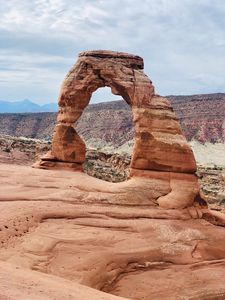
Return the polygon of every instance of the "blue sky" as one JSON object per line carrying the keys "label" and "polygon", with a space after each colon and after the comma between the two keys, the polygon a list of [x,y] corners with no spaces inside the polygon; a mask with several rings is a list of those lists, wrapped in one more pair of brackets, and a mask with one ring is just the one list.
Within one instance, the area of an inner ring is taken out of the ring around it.
{"label": "blue sky", "polygon": [[[225,0],[73,0],[0,0],[0,100],[20,100],[27,98],[38,103],[56,102],[60,85],[69,68],[73,65],[80,51],[95,49],[107,49],[132,53],[142,56],[145,61],[145,72],[152,80],[157,92],[162,95],[225,92]],[[115,97],[107,91],[102,90],[95,95],[94,101],[111,100]]]}

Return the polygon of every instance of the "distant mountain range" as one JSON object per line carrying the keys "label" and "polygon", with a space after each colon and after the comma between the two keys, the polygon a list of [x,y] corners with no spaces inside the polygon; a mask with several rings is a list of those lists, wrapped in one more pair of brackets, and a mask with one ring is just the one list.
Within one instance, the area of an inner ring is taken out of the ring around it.
{"label": "distant mountain range", "polygon": [[8,101],[1,101],[0,99],[0,113],[25,113],[44,112],[56,112],[57,110],[57,103],[50,103],[42,105],[37,104],[27,99],[26,99],[22,101],[16,101],[12,102]]}

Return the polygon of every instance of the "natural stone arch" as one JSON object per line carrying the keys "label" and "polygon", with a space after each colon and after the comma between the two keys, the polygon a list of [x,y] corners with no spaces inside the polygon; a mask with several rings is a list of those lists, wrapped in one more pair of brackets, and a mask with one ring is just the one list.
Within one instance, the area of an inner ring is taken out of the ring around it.
{"label": "natural stone arch", "polygon": [[[113,184],[111,191],[107,196],[110,203],[135,205],[144,204],[166,208],[180,208],[193,207],[193,203],[199,199],[199,186],[195,175],[196,165],[193,153],[182,133],[179,123],[168,100],[155,94],[151,80],[143,72],[143,61],[141,57],[124,53],[108,51],[88,51],[80,54],[76,63],[69,72],[62,85],[59,97],[59,111],[52,143],[52,150],[33,166],[48,169],[67,169],[79,171],[83,171],[82,164],[85,159],[85,144],[75,130],[74,125],[89,102],[92,94],[97,88],[109,86],[114,94],[120,94],[132,109],[135,134],[131,165],[131,179],[126,182]],[[104,201],[105,194],[90,191],[91,201],[99,202],[102,196]],[[194,209],[189,211],[195,218],[197,213]],[[86,180],[90,180],[87,174]]]}
{"label": "natural stone arch", "polygon": [[167,99],[156,95],[151,81],[143,71],[144,65],[143,60],[141,57],[125,53],[108,51],[99,51],[81,52],[76,63],[68,73],[62,85],[58,101],[59,107],[57,123],[53,137],[52,150],[42,161],[42,167],[62,166],[81,170],[85,157],[85,144],[74,129],[74,124],[80,117],[84,109],[89,103],[92,93],[99,88],[106,86],[110,87],[113,94],[121,95],[126,102],[131,106],[132,110],[135,129],[134,146],[131,164],[132,174],[137,170],[151,170],[190,173],[196,172],[196,166],[194,156],[183,135],[178,121]]}

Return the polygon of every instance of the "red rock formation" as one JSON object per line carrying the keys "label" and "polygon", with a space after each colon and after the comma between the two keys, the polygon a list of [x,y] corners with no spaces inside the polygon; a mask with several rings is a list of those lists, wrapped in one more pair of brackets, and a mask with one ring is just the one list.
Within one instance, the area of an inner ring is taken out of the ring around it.
{"label": "red rock formation", "polygon": [[77,62],[67,75],[62,86],[59,98],[59,106],[58,121],[53,139],[52,155],[56,161],[83,163],[85,150],[84,144],[78,136],[74,128],[74,124],[80,117],[84,109],[89,103],[92,93],[100,87],[109,86],[114,94],[120,94],[132,108],[133,115],[133,119],[135,126],[135,144],[131,167],[135,169],[194,173],[196,169],[195,161],[191,150],[187,144],[176,117],[173,112],[171,107],[169,101],[164,98],[155,95],[153,85],[143,71],[143,62],[142,58],[130,54],[107,51],[91,51],[81,53]]}
{"label": "red rock formation", "polygon": [[[0,193],[0,299],[78,299],[102,299],[108,300],[129,298],[136,299],[224,299],[225,233],[223,227],[216,227],[211,224],[225,225],[225,218],[223,214],[210,211],[200,196],[196,177],[194,173],[196,168],[194,157],[183,136],[178,122],[167,100],[154,94],[154,89],[151,82],[143,72],[143,62],[141,58],[127,54],[101,51],[82,53],[76,65],[72,69],[63,84],[59,100],[60,109],[51,152],[39,163],[39,167],[81,169],[85,154],[85,145],[74,129],[73,125],[89,102],[92,92],[101,86],[109,85],[114,93],[120,93],[132,108],[135,131],[135,145],[131,165],[131,177],[127,182],[112,183],[97,179],[80,172],[31,170],[27,167],[8,165],[0,165],[1,188]],[[109,292],[118,296],[103,293]]]}
{"label": "red rock formation", "polygon": [[[187,174],[194,174],[196,170],[196,164],[192,151],[188,145],[186,140],[182,133],[179,123],[168,100],[155,94],[151,80],[147,77],[143,71],[143,58],[125,53],[106,51],[88,51],[80,54],[78,60],[69,72],[63,83],[59,97],[59,109],[57,123],[54,134],[51,153],[44,157],[37,167],[52,168],[57,167],[74,168],[80,170],[81,166],[85,159],[85,144],[79,136],[74,128],[74,123],[78,120],[91,98],[92,93],[100,87],[109,86],[114,94],[121,95],[126,102],[130,105],[132,109],[135,132],[134,146],[131,163],[131,176],[143,176],[143,170],[149,178],[158,177],[167,182],[170,191],[164,200],[160,199],[158,203],[160,206],[177,207],[186,207],[192,204],[195,196],[198,191],[197,178],[193,175]],[[170,196],[179,199],[168,204]],[[163,191],[159,197],[164,197],[165,193]],[[161,171],[158,174],[154,171]]]}

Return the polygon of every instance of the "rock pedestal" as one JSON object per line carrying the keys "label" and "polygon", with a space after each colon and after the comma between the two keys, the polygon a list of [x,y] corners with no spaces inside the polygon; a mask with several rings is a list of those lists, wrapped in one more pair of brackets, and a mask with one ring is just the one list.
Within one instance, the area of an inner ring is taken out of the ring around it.
{"label": "rock pedestal", "polygon": [[[173,208],[178,207],[185,207],[191,205],[199,191],[196,176],[195,178],[196,165],[193,153],[182,133],[180,125],[168,100],[155,94],[154,87],[151,81],[143,71],[144,65],[142,57],[125,53],[99,50],[100,51],[89,51],[80,53],[76,63],[69,72],[63,82],[58,100],[59,108],[56,127],[54,132],[51,152],[46,155],[36,166],[42,168],[64,168],[82,171],[82,164],[85,159],[85,143],[77,133],[74,127],[74,123],[78,120],[85,108],[89,103],[92,93],[99,88],[106,86],[110,87],[113,94],[122,96],[123,98],[132,108],[135,131],[134,147],[132,155],[131,168],[131,176],[155,178],[157,172],[157,177],[167,182],[170,187],[170,193],[166,195],[162,194],[165,199],[160,198],[158,205]],[[171,202],[170,196],[177,200]]]}

